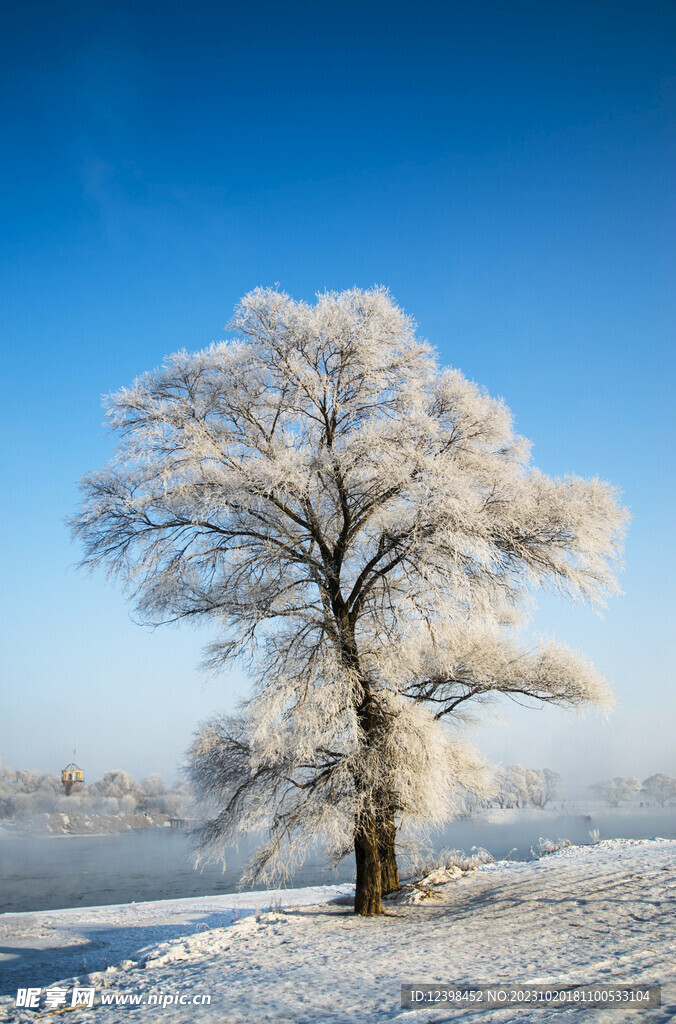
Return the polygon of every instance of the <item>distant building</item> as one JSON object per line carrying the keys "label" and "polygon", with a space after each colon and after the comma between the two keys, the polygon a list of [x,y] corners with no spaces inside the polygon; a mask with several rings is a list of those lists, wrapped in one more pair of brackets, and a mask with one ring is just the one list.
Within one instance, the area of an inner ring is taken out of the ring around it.
{"label": "distant building", "polygon": [[195,827],[200,823],[200,819],[196,817],[170,817],[169,820],[170,826],[172,830],[190,829]]}
{"label": "distant building", "polygon": [[76,764],[72,762],[61,771],[61,777],[66,796],[70,794],[74,784],[78,782],[84,783],[83,770]]}

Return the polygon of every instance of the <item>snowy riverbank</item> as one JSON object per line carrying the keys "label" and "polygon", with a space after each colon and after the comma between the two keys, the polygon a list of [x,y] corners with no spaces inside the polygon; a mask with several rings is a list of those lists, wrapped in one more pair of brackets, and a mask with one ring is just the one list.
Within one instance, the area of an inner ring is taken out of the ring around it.
{"label": "snowy riverbank", "polygon": [[[16,987],[52,987],[60,977],[69,996],[74,985],[96,987],[96,1006],[106,997],[137,996],[142,1004],[133,1009],[134,1020],[184,1021],[187,1017],[226,1024],[267,1021],[277,1024],[350,1024],[398,1020],[415,1024],[461,1018],[483,1022],[579,1020],[578,1010],[475,1008],[459,1011],[405,1011],[400,1008],[400,985],[407,982],[495,984],[661,983],[662,1009],[585,1010],[585,1020],[667,1022],[676,1012],[676,979],[674,935],[676,840],[612,840],[593,846],[567,848],[538,861],[491,863],[437,888],[440,897],[417,905],[394,905],[388,915],[375,919],[356,919],[344,902],[324,902],[351,889],[349,885],[0,916],[0,966],[6,980],[0,1013],[7,1020],[32,1020],[39,1011],[14,1008]],[[189,999],[209,995],[211,1005],[147,1005],[152,993]],[[95,1019],[117,1024],[128,1019],[129,1005],[108,1005],[95,1008]],[[91,1018],[92,1010],[76,1007],[65,1015],[74,1024]]]}

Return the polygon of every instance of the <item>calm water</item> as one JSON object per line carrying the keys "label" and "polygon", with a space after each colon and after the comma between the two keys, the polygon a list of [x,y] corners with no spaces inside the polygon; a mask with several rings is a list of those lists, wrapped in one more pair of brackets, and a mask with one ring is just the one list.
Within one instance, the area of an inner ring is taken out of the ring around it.
{"label": "calm water", "polygon": [[[232,857],[224,874],[215,864],[196,871],[192,866],[189,842],[184,835],[167,829],[122,834],[117,836],[83,837],[12,838],[0,840],[0,911],[33,911],[236,892],[240,866],[246,858],[246,850]],[[541,836],[553,839],[566,838],[577,844],[589,843],[589,829],[598,828],[602,838],[647,838],[657,835],[676,839],[676,808],[591,812],[591,822],[579,813],[561,812],[559,816],[523,817],[518,812],[497,824],[479,819],[457,821],[435,840],[435,848],[450,847],[470,851],[473,846],[485,847],[497,860],[509,855],[514,859],[527,859]],[[329,884],[353,880],[353,863],[347,859],[338,870],[326,870],[319,859],[310,860],[294,874],[292,885]]]}

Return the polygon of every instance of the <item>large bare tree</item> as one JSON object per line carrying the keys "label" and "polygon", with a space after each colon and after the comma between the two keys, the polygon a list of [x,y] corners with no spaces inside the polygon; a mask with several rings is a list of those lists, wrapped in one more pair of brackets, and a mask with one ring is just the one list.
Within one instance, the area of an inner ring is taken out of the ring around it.
{"label": "large bare tree", "polygon": [[242,299],[230,324],[235,338],[192,355],[182,351],[108,399],[108,417],[120,441],[111,465],[83,480],[84,500],[73,527],[85,546],[84,565],[102,565],[125,582],[141,615],[150,621],[205,620],[218,629],[206,659],[216,670],[240,658],[251,673],[252,694],[235,715],[216,717],[201,728],[190,752],[190,773],[201,794],[216,799],[219,811],[201,830],[203,851],[218,851],[244,832],[267,828],[268,838],[251,862],[248,878],[267,878],[294,863],[316,835],[339,857],[354,848],[357,874],[355,911],[362,914],[380,913],[382,893],[398,883],[395,850],[396,831],[407,821],[441,822],[456,810],[465,790],[480,785],[481,759],[448,728],[467,706],[497,694],[576,707],[610,702],[609,690],[591,664],[553,641],[522,649],[514,636],[524,599],[540,586],[598,605],[616,588],[614,576],[625,519],[612,488],[599,480],[551,479],[529,466],[529,446],[514,434],[508,409],[455,370],[439,368],[433,348],[416,338],[414,324],[382,289],[321,294],[312,306],[274,290],[257,289]]}

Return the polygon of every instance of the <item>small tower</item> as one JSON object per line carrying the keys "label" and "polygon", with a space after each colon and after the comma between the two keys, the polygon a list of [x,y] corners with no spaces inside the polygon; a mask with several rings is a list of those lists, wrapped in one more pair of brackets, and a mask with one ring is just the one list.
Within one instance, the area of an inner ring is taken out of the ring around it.
{"label": "small tower", "polygon": [[66,795],[69,795],[75,783],[80,782],[84,782],[83,771],[75,762],[70,762],[61,772],[61,777]]}

